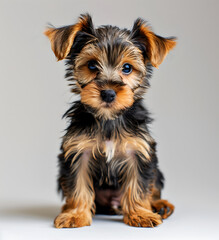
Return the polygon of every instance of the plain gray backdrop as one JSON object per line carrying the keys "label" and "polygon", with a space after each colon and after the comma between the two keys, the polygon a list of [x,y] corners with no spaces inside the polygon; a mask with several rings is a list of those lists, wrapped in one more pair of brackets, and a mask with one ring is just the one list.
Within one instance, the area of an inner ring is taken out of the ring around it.
{"label": "plain gray backdrop", "polygon": [[[95,26],[107,24],[130,28],[137,17],[141,17],[149,21],[155,33],[164,37],[175,36],[179,39],[176,47],[167,57],[158,69],[154,69],[154,74],[151,80],[151,87],[145,98],[145,102],[155,120],[151,126],[152,135],[158,143],[158,154],[160,167],[166,177],[166,185],[162,196],[176,205],[176,211],[169,221],[165,222],[160,229],[165,229],[165,223],[171,233],[172,226],[176,226],[179,221],[181,226],[190,220],[192,228],[180,228],[184,234],[196,227],[193,234],[204,230],[201,226],[210,227],[207,231],[199,235],[210,234],[215,234],[216,229],[212,226],[217,220],[219,191],[218,187],[219,179],[218,173],[219,111],[218,103],[219,97],[219,33],[218,29],[219,21],[219,2],[215,0],[158,0],[151,1],[143,0],[113,0],[109,1],[87,0],[32,0],[22,0],[18,1],[6,0],[0,0],[0,107],[1,111],[0,138],[1,149],[0,154],[0,205],[3,210],[13,208],[22,215],[22,210],[15,207],[22,205],[25,213],[25,206],[41,204],[39,211],[46,212],[51,211],[47,224],[52,230],[52,219],[58,212],[61,205],[61,199],[56,192],[57,160],[61,139],[67,123],[61,117],[74,99],[64,78],[65,70],[64,62],[57,62],[51,49],[49,41],[42,33],[49,22],[57,27],[75,23],[78,17],[82,13],[88,12],[92,15]],[[203,219],[198,227],[197,219]],[[54,211],[48,207],[55,205]],[[13,217],[13,210],[9,215],[4,215]],[[13,221],[7,216],[2,222],[6,219]],[[5,224],[5,230],[10,225]]]}

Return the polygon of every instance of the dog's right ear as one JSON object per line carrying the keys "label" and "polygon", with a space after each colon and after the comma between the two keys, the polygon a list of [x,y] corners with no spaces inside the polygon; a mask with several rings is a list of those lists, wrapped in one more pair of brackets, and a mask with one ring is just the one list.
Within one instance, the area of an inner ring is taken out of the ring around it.
{"label": "dog's right ear", "polygon": [[63,59],[66,58],[70,51],[77,33],[80,31],[85,32],[92,35],[94,34],[94,29],[91,16],[88,14],[84,14],[86,15],[80,15],[79,20],[75,25],[71,25],[59,28],[51,28],[49,27],[44,33],[49,39],[51,43],[51,47],[58,61]]}

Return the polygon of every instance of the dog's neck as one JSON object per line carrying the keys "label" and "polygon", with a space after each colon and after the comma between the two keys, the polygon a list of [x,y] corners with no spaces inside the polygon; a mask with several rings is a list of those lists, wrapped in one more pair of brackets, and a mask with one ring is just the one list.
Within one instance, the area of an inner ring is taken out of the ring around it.
{"label": "dog's neck", "polygon": [[75,102],[69,110],[65,114],[63,117],[67,117],[70,121],[70,124],[67,130],[68,133],[78,132],[79,134],[83,133],[87,134],[91,136],[96,136],[97,132],[101,132],[103,139],[108,140],[113,136],[115,137],[119,137],[122,131],[128,132],[135,135],[139,132],[138,130],[139,128],[143,129],[148,132],[147,124],[151,122],[151,118],[149,116],[148,112],[144,107],[140,100],[134,103],[133,106],[126,110],[120,115],[116,118],[112,120],[108,120],[101,118],[95,118],[93,114],[79,101]]}

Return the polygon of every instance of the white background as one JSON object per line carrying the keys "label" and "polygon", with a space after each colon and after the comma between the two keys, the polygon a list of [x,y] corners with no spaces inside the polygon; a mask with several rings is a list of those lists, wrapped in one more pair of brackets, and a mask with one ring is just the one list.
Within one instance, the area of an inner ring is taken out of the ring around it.
{"label": "white background", "polygon": [[[219,109],[218,105],[219,79],[219,70],[218,63],[219,49],[218,44],[219,2],[212,0],[158,0],[151,1],[143,0],[108,1],[94,0],[35,0],[0,0],[0,107],[1,111],[0,138],[1,149],[0,154],[0,239],[70,239],[74,238],[83,239],[124,239],[159,239],[219,239],[218,222],[219,209],[218,204],[219,191],[218,158]],[[141,17],[149,21],[156,33],[164,37],[173,36],[178,37],[178,45],[168,56],[158,70],[154,69],[154,75],[151,81],[151,88],[147,94],[145,102],[155,119],[151,127],[152,135],[157,140],[160,166],[166,177],[166,185],[162,196],[176,205],[176,212],[160,226],[154,229],[139,229],[126,226],[119,217],[115,219],[96,217],[92,226],[79,229],[59,230],[53,228],[52,223],[61,206],[61,197],[56,193],[57,155],[66,123],[61,117],[74,99],[64,79],[64,62],[56,62],[48,40],[43,34],[46,24],[51,23],[57,27],[75,23],[80,13],[90,12],[96,26],[107,24],[130,28],[137,17]]]}

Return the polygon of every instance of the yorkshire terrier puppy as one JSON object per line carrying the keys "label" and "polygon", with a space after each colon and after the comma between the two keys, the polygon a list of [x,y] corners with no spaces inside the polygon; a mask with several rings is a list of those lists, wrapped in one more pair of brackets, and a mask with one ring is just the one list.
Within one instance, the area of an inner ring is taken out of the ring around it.
{"label": "yorkshire terrier puppy", "polygon": [[122,29],[110,25],[94,28],[91,17],[87,14],[81,16],[76,24],[57,28],[48,28],[45,32],[51,43],[51,47],[58,60],[66,59],[67,70],[66,77],[71,82],[72,92],[80,95],[80,100],[73,103],[71,108],[63,115],[69,119],[69,125],[63,139],[59,161],[60,172],[58,180],[59,190],[61,190],[66,201],[61,213],[56,217],[54,223],[56,228],[69,228],[87,226],[91,224],[93,215],[97,212],[102,213],[123,213],[125,224],[138,227],[153,227],[162,223],[162,219],[166,218],[172,214],[175,207],[166,200],[161,199],[161,193],[164,178],[158,167],[158,161],[156,155],[156,144],[148,129],[148,125],[151,121],[148,112],[142,102],[143,96],[149,86],[149,79],[152,73],[152,68],[160,65],[169,51],[176,45],[175,38],[164,38],[153,33],[144,20],[139,18],[134,23],[132,30]]}

